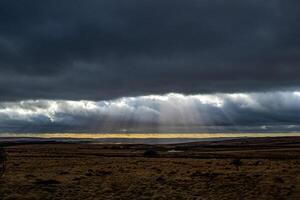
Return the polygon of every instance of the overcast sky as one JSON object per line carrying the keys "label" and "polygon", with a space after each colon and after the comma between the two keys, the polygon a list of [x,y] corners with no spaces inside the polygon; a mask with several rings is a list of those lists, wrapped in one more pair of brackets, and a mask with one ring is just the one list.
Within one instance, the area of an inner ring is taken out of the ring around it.
{"label": "overcast sky", "polygon": [[265,130],[276,125],[280,130],[295,131],[300,123],[300,35],[300,1],[296,0],[224,0],[129,0],[125,1],[117,0],[0,0],[0,132],[10,131],[56,130],[65,131],[71,127],[77,127],[81,130],[93,130],[138,128],[155,129],[172,126],[187,127],[220,126],[241,128],[250,127],[256,130]]}

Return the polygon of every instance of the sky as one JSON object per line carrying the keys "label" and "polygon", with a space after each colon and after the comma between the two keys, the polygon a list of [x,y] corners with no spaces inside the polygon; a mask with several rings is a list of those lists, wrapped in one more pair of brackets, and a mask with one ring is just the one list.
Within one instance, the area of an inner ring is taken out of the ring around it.
{"label": "sky", "polygon": [[152,132],[207,132],[281,131],[285,132],[300,131],[300,12],[300,2],[296,0],[229,0],[225,1],[217,0],[126,0],[84,0],[0,0],[0,132],[102,132],[125,132],[129,131]]}

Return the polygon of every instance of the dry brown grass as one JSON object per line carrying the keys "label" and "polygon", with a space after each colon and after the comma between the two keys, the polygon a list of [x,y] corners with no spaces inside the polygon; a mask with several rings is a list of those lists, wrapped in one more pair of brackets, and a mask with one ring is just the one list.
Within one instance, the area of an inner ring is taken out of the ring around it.
{"label": "dry brown grass", "polygon": [[3,174],[5,170],[5,165],[6,167],[5,163],[6,165],[6,154],[3,148],[0,147],[0,179]]}
{"label": "dry brown grass", "polygon": [[[180,153],[167,153],[168,146],[158,148],[158,157],[143,157],[144,150],[140,147],[128,146],[121,149],[98,145],[78,144],[51,144],[47,145],[34,145],[14,146],[7,148],[9,158],[7,162],[7,170],[0,182],[0,199],[68,199],[72,200],[81,199],[164,199],[172,200],[189,199],[270,199],[300,199],[300,169],[299,148],[294,146],[293,148],[268,148],[263,150],[255,148],[246,151],[242,148],[216,150],[208,149],[204,150],[199,147]],[[238,171],[233,159],[239,159]]]}

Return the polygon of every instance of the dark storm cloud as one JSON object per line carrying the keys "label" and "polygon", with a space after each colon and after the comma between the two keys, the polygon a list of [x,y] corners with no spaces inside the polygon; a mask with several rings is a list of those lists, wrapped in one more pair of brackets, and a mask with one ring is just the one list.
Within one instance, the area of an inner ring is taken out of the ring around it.
{"label": "dark storm cloud", "polygon": [[160,94],[169,92],[192,93],[237,92],[271,90],[280,90],[299,87],[300,65],[300,23],[300,2],[295,0],[286,1],[274,0],[267,1],[255,0],[236,1],[206,0],[193,0],[189,1],[169,0],[162,1],[154,0],[104,0],[100,1],[92,0],[81,1],[77,0],[48,0],[44,1],[30,0],[1,0],[0,8],[0,101],[44,98],[45,99],[86,99],[97,100],[156,93]]}

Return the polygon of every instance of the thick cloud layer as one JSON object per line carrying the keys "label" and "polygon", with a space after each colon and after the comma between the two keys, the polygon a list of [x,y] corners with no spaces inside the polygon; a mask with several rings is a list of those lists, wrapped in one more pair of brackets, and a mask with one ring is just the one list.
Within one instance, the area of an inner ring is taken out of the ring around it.
{"label": "thick cloud layer", "polygon": [[0,129],[4,132],[53,132],[51,131],[62,132],[78,131],[87,132],[136,132],[140,131],[147,132],[152,132],[175,131],[180,132],[235,131],[259,131],[263,132],[268,131],[275,132],[282,131],[286,132],[295,131],[299,131],[300,127],[300,92],[277,92],[275,93],[247,93],[227,94],[205,95],[194,95],[186,96],[174,93],[161,96],[152,95],[146,96],[123,98],[111,101],[70,101],[36,100],[0,103],[0,124],[4,124]]}
{"label": "thick cloud layer", "polygon": [[[0,0],[0,101],[16,101],[28,99],[95,100],[96,101],[121,97],[174,92],[194,94],[199,93],[234,92],[281,90],[300,87],[300,38],[300,0],[271,0],[267,1],[255,0],[238,1],[234,0],[192,0],[188,1],[176,0],[100,0],[47,0],[43,1],[23,0]],[[30,102],[24,104],[41,104],[41,110],[48,106],[64,104],[71,105],[73,103],[44,101]],[[99,103],[92,103],[94,107]],[[154,110],[151,116],[155,116]]]}

